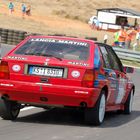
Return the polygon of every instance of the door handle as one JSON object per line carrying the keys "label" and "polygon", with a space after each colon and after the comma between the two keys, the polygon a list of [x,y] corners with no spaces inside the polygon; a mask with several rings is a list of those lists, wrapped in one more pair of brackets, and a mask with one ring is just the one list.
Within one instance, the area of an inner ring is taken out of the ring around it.
{"label": "door handle", "polygon": [[105,72],[105,77],[109,77],[109,73],[107,72]]}
{"label": "door handle", "polygon": [[121,74],[117,74],[117,78],[120,78],[121,76]]}

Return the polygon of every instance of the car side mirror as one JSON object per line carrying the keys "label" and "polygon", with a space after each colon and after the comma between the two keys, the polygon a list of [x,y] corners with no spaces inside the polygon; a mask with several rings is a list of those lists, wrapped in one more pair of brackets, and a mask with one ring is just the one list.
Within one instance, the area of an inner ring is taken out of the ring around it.
{"label": "car side mirror", "polygon": [[126,67],[126,65],[123,69],[125,73],[134,73],[134,68],[130,67]]}

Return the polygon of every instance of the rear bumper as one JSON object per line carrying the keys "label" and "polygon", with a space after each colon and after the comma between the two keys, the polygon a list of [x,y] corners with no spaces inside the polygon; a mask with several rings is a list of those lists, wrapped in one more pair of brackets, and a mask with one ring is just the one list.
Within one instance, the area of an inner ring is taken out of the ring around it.
{"label": "rear bumper", "polygon": [[[101,89],[95,88],[89,88],[70,86],[59,85],[55,85],[44,83],[37,83],[25,82],[6,80],[0,80],[0,96],[7,95],[8,95],[10,101],[11,100],[27,103],[43,105],[56,105],[71,106],[80,107],[80,104],[83,102],[87,104],[87,107],[94,107],[95,104],[99,96],[100,90]],[[42,97],[46,99],[48,99],[44,101],[40,100]]]}

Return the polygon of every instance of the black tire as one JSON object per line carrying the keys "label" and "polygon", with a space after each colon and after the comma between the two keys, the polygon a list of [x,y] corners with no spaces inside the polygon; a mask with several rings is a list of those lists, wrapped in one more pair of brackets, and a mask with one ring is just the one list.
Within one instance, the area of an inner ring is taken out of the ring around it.
{"label": "black tire", "polygon": [[67,36],[64,34],[48,34],[48,36]]}
{"label": "black tire", "polygon": [[104,108],[104,112],[103,117],[101,120],[99,115],[100,113],[99,114],[100,110],[101,106],[100,108],[101,104],[101,101],[103,97],[106,103],[105,95],[105,91],[102,91],[98,100],[97,101],[97,102],[94,108],[87,108],[85,111],[85,120],[87,124],[96,125],[97,126],[102,124],[104,120],[105,112],[105,105]]}
{"label": "black tire", "polygon": [[15,44],[19,44],[22,40],[18,40],[14,42],[17,43]]}
{"label": "black tire", "polygon": [[2,34],[2,28],[0,28],[0,37]]}
{"label": "black tire", "polygon": [[1,38],[1,43],[6,44],[7,44],[7,39],[3,38]]}
{"label": "black tire", "polygon": [[97,41],[97,37],[85,37],[85,39],[96,41]]}
{"label": "black tire", "polygon": [[3,118],[5,120],[15,120],[17,117],[20,111],[21,105],[16,102],[12,101],[11,101],[0,99],[0,114],[1,118]]}
{"label": "black tire", "polygon": [[14,36],[18,37],[19,33],[18,31],[14,31],[13,33],[13,37]]}
{"label": "black tire", "polygon": [[131,90],[126,101],[124,105],[124,114],[129,114],[127,115],[131,114],[132,110],[133,97],[134,95],[133,94],[133,90]]}
{"label": "black tire", "polygon": [[11,30],[9,30],[8,34],[8,38],[13,38],[13,33],[15,33]]}
{"label": "black tire", "polygon": [[15,41],[14,41],[10,44],[12,45],[16,45],[19,44]]}

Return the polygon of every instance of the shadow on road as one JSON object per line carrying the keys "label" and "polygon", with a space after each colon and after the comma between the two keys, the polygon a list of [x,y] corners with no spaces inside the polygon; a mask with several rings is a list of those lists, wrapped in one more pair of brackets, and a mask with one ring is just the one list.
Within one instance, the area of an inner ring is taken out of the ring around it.
{"label": "shadow on road", "polygon": [[114,112],[110,112],[106,114],[105,121],[103,125],[100,126],[103,128],[114,127],[118,127],[122,125],[124,125],[130,122],[135,120],[136,119],[140,117],[140,111],[139,110],[135,110],[131,113],[133,114],[128,115],[122,114],[118,114]]}
{"label": "shadow on road", "polygon": [[[47,124],[64,125],[78,126],[83,127],[93,127],[86,124],[85,125],[84,118],[84,112],[82,111],[70,109],[59,109],[57,108],[50,111],[44,111],[37,113],[36,113],[22,117],[20,117],[15,121],[17,122],[34,123],[43,124]],[[134,112],[130,115],[118,114],[114,112],[106,113],[105,119],[104,123],[100,126],[100,128],[117,127],[128,123],[135,120],[136,118],[140,117],[140,111],[132,111]]]}

